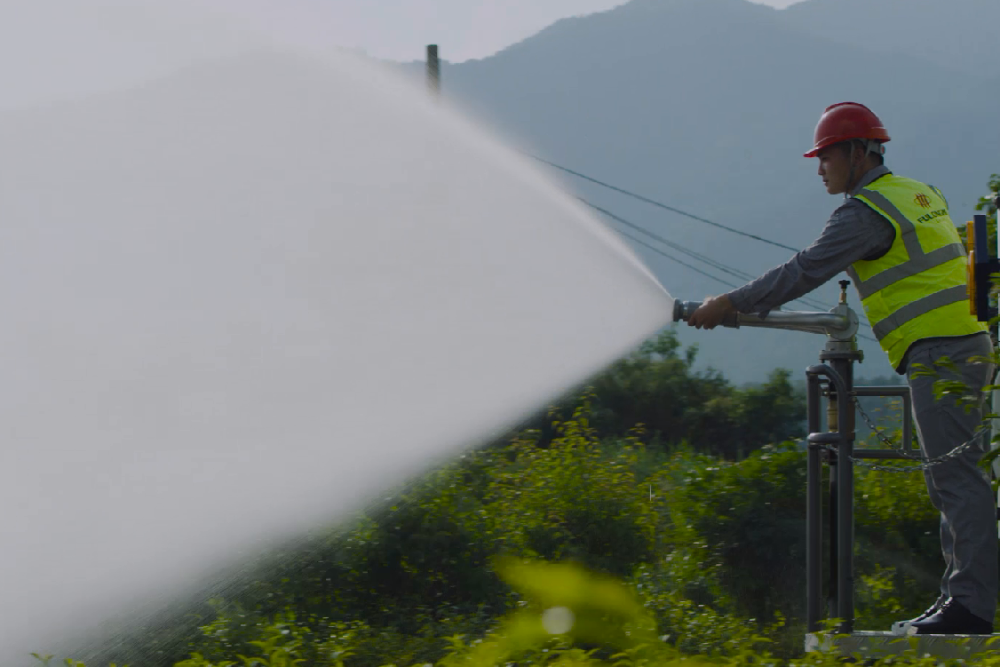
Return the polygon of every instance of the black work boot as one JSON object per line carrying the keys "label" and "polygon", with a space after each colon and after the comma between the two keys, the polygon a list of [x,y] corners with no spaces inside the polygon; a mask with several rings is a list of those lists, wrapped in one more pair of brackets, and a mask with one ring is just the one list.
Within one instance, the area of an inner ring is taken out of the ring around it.
{"label": "black work boot", "polygon": [[919,615],[911,619],[893,623],[891,631],[892,635],[906,635],[911,624],[915,622],[927,619],[938,611],[948,599],[946,596],[942,595],[933,603],[933,605]]}
{"label": "black work boot", "polygon": [[949,598],[934,614],[922,620],[911,623],[907,632],[911,634],[972,635],[993,634],[993,626],[991,622],[978,617],[973,614],[959,602],[953,598]]}

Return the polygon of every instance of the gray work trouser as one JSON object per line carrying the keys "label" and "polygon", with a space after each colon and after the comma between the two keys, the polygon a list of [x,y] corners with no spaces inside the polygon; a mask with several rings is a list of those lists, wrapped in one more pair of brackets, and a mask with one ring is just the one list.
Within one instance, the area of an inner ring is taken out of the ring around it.
{"label": "gray work trouser", "polygon": [[[998,578],[997,508],[986,473],[977,467],[978,461],[989,448],[989,432],[980,436],[979,443],[952,460],[932,466],[925,471],[925,480],[932,505],[941,512],[940,537],[946,569],[941,582],[941,595],[955,598],[975,615],[992,623],[996,609]],[[993,379],[993,365],[968,363],[969,357],[988,356],[993,348],[987,334],[948,339],[931,339],[920,341],[911,346],[907,356],[907,378],[911,391],[913,412],[923,453],[927,457],[937,457],[972,439],[983,426],[982,405],[968,411],[953,398],[945,397],[940,401],[935,400],[933,386],[936,379],[961,380],[976,394]],[[938,377],[913,377],[919,363],[940,373]],[[933,364],[945,356],[957,365],[955,372]]]}

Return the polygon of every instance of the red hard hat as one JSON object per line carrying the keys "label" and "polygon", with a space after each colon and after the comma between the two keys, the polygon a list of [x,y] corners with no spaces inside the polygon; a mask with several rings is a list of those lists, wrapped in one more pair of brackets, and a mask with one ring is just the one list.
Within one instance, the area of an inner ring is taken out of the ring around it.
{"label": "red hard hat", "polygon": [[888,142],[890,138],[880,119],[869,109],[863,105],[851,102],[842,102],[828,107],[820,118],[815,130],[815,145],[810,151],[804,154],[805,157],[814,157],[822,148],[851,139],[865,139]]}

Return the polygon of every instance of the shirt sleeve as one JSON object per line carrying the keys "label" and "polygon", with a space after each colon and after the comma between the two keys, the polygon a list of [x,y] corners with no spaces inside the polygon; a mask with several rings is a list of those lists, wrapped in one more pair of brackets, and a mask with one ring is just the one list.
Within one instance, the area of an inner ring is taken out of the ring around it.
{"label": "shirt sleeve", "polygon": [[895,238],[895,230],[890,222],[858,200],[850,199],[834,212],[817,240],[783,264],[772,269],[753,281],[727,294],[738,313],[759,313],[768,311],[810,292],[849,267],[854,261],[878,259],[889,250]]}

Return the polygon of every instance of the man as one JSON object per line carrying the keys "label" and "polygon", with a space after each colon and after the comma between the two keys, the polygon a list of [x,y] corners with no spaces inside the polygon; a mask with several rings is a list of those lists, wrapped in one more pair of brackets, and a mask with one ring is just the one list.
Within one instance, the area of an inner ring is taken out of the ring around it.
{"label": "man", "polygon": [[[906,376],[911,390],[913,411],[924,457],[937,457],[972,439],[982,426],[982,406],[968,412],[952,398],[936,401],[932,390],[935,378],[916,374],[921,365],[931,368],[945,356],[956,364],[949,369],[936,367],[942,377],[961,380],[977,395],[992,378],[992,364],[969,361],[993,352],[986,326],[970,315],[965,288],[966,268],[965,252],[942,194],[936,188],[892,174],[884,165],[884,144],[890,138],[880,119],[864,105],[848,102],[828,106],[816,127],[814,148],[804,155],[819,158],[818,172],[829,194],[844,193],[845,201],[830,218],[818,239],[787,262],[737,290],[705,301],[687,320],[692,327],[712,329],[733,312],[764,313],[816,288],[845,269],[859,292],[868,320],[895,370]],[[952,460],[926,468],[925,479],[931,502],[941,514],[941,543],[946,567],[938,600],[920,617],[894,624],[893,631],[921,634],[992,634],[997,594],[997,514],[989,482],[977,466],[985,447],[984,439]]]}

